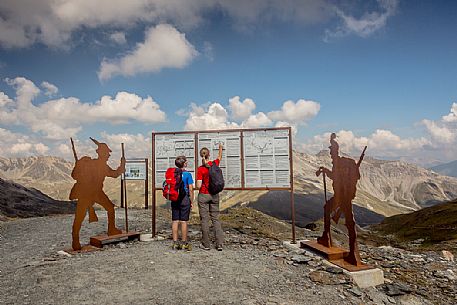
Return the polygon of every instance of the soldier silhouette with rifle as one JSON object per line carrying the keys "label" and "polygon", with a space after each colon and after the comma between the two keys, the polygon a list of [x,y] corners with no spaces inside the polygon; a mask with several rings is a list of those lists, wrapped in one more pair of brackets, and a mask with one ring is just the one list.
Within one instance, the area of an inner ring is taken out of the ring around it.
{"label": "soldier silhouette with rifle", "polygon": [[[331,217],[337,224],[342,213],[344,214],[345,224],[348,230],[350,250],[348,256],[344,259],[351,264],[356,266],[361,264],[357,243],[357,236],[355,222],[352,207],[352,200],[355,198],[357,182],[360,178],[360,173],[359,168],[365,153],[366,145],[357,164],[353,159],[339,156],[339,146],[336,140],[336,134],[332,133],[330,137],[330,153],[332,160],[332,171],[322,166],[316,173],[316,177],[323,173],[325,198],[324,213],[324,231],[321,237],[317,238],[318,243],[326,247],[332,247],[331,231],[330,226]],[[325,177],[327,176],[331,179],[334,193],[333,197],[327,200],[326,193],[326,184]]]}
{"label": "soldier silhouette with rifle", "polygon": [[97,153],[98,157],[95,159],[85,156],[78,160],[74,146],[73,139],[71,139],[72,147],[75,159],[75,166],[71,174],[72,178],[77,181],[72,188],[68,199],[73,200],[77,199],[76,211],[72,229],[72,246],[73,250],[80,250],[81,246],[79,240],[79,234],[81,226],[86,214],[86,210],[89,209],[89,222],[98,221],[93,206],[94,203],[98,203],[105,208],[108,214],[108,235],[115,235],[123,232],[115,227],[115,218],[114,205],[103,190],[103,184],[106,177],[118,178],[125,170],[125,162],[124,151],[122,154],[120,165],[115,171],[106,163],[110,156],[111,150],[106,143],[101,143],[94,139],[90,138],[97,146]]}

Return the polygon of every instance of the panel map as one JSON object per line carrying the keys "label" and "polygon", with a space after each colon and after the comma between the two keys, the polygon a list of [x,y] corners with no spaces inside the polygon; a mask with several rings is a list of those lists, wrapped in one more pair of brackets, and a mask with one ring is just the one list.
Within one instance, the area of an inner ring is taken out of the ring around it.
{"label": "panel map", "polygon": [[246,131],[243,138],[244,154],[245,187],[290,187],[289,140],[289,134],[288,130],[259,130],[257,131]]}
{"label": "panel map", "polygon": [[[242,187],[241,178],[241,131],[234,131],[236,132],[198,133],[198,151],[204,147],[208,148],[210,151],[210,160],[217,159],[219,143],[223,143],[223,153],[220,167],[223,173],[225,182],[225,187]],[[198,156],[199,165],[201,165],[201,158]]]}
{"label": "panel map", "polygon": [[187,171],[191,172],[192,176],[195,177],[195,136],[192,132],[191,134],[155,134],[155,180],[156,188],[162,188],[163,181],[165,180],[165,172],[170,167],[175,167],[175,157],[182,155],[186,156],[188,163]]}

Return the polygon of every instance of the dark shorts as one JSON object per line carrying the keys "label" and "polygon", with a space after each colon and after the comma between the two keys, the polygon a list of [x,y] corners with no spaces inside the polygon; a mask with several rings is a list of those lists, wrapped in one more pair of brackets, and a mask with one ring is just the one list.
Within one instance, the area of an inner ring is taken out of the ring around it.
{"label": "dark shorts", "polygon": [[171,202],[172,214],[172,220],[175,221],[188,221],[189,219],[191,207],[190,206],[190,199],[188,195],[186,195],[181,202]]}

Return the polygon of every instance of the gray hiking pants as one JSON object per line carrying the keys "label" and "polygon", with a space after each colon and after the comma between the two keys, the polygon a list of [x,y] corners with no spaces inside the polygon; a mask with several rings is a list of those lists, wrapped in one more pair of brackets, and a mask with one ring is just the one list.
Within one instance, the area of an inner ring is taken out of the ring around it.
{"label": "gray hiking pants", "polygon": [[204,247],[210,247],[209,234],[209,220],[211,219],[215,232],[216,242],[216,246],[222,246],[224,241],[223,232],[219,218],[219,194],[214,195],[208,194],[198,194],[198,204],[201,222],[202,238],[202,243]]}

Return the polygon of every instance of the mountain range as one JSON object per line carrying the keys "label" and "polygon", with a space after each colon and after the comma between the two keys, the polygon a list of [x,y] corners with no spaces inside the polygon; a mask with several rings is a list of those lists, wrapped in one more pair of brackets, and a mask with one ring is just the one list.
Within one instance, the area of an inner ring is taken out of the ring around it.
{"label": "mountain range", "polygon": [[437,165],[430,168],[432,170],[440,174],[453,177],[457,177],[457,160],[451,162]]}
{"label": "mountain range", "polygon": [[[401,161],[387,161],[366,157],[360,166],[361,178],[358,183],[358,189],[354,204],[359,207],[360,215],[362,223],[367,223],[379,222],[380,217],[410,212],[429,206],[457,198],[457,178],[444,176],[433,171]],[[22,184],[27,187],[32,187],[57,200],[68,200],[69,193],[74,181],[70,175],[74,163],[61,158],[49,156],[50,157],[0,158],[0,178]],[[298,215],[302,214],[303,223],[309,222],[321,216],[324,197],[322,176],[316,177],[315,172],[321,165],[331,169],[331,159],[327,150],[314,155],[294,151],[294,176],[295,204]],[[225,191],[223,195],[222,208],[238,205],[249,205],[275,216],[283,215],[279,218],[290,219],[287,214],[290,209],[289,192],[273,191]],[[144,181],[128,181],[128,206],[144,207]],[[104,190],[115,204],[119,204],[120,198],[120,179],[106,178]],[[331,180],[327,178],[327,190],[329,199],[332,191]],[[156,197],[159,205],[165,201],[158,192]]]}

